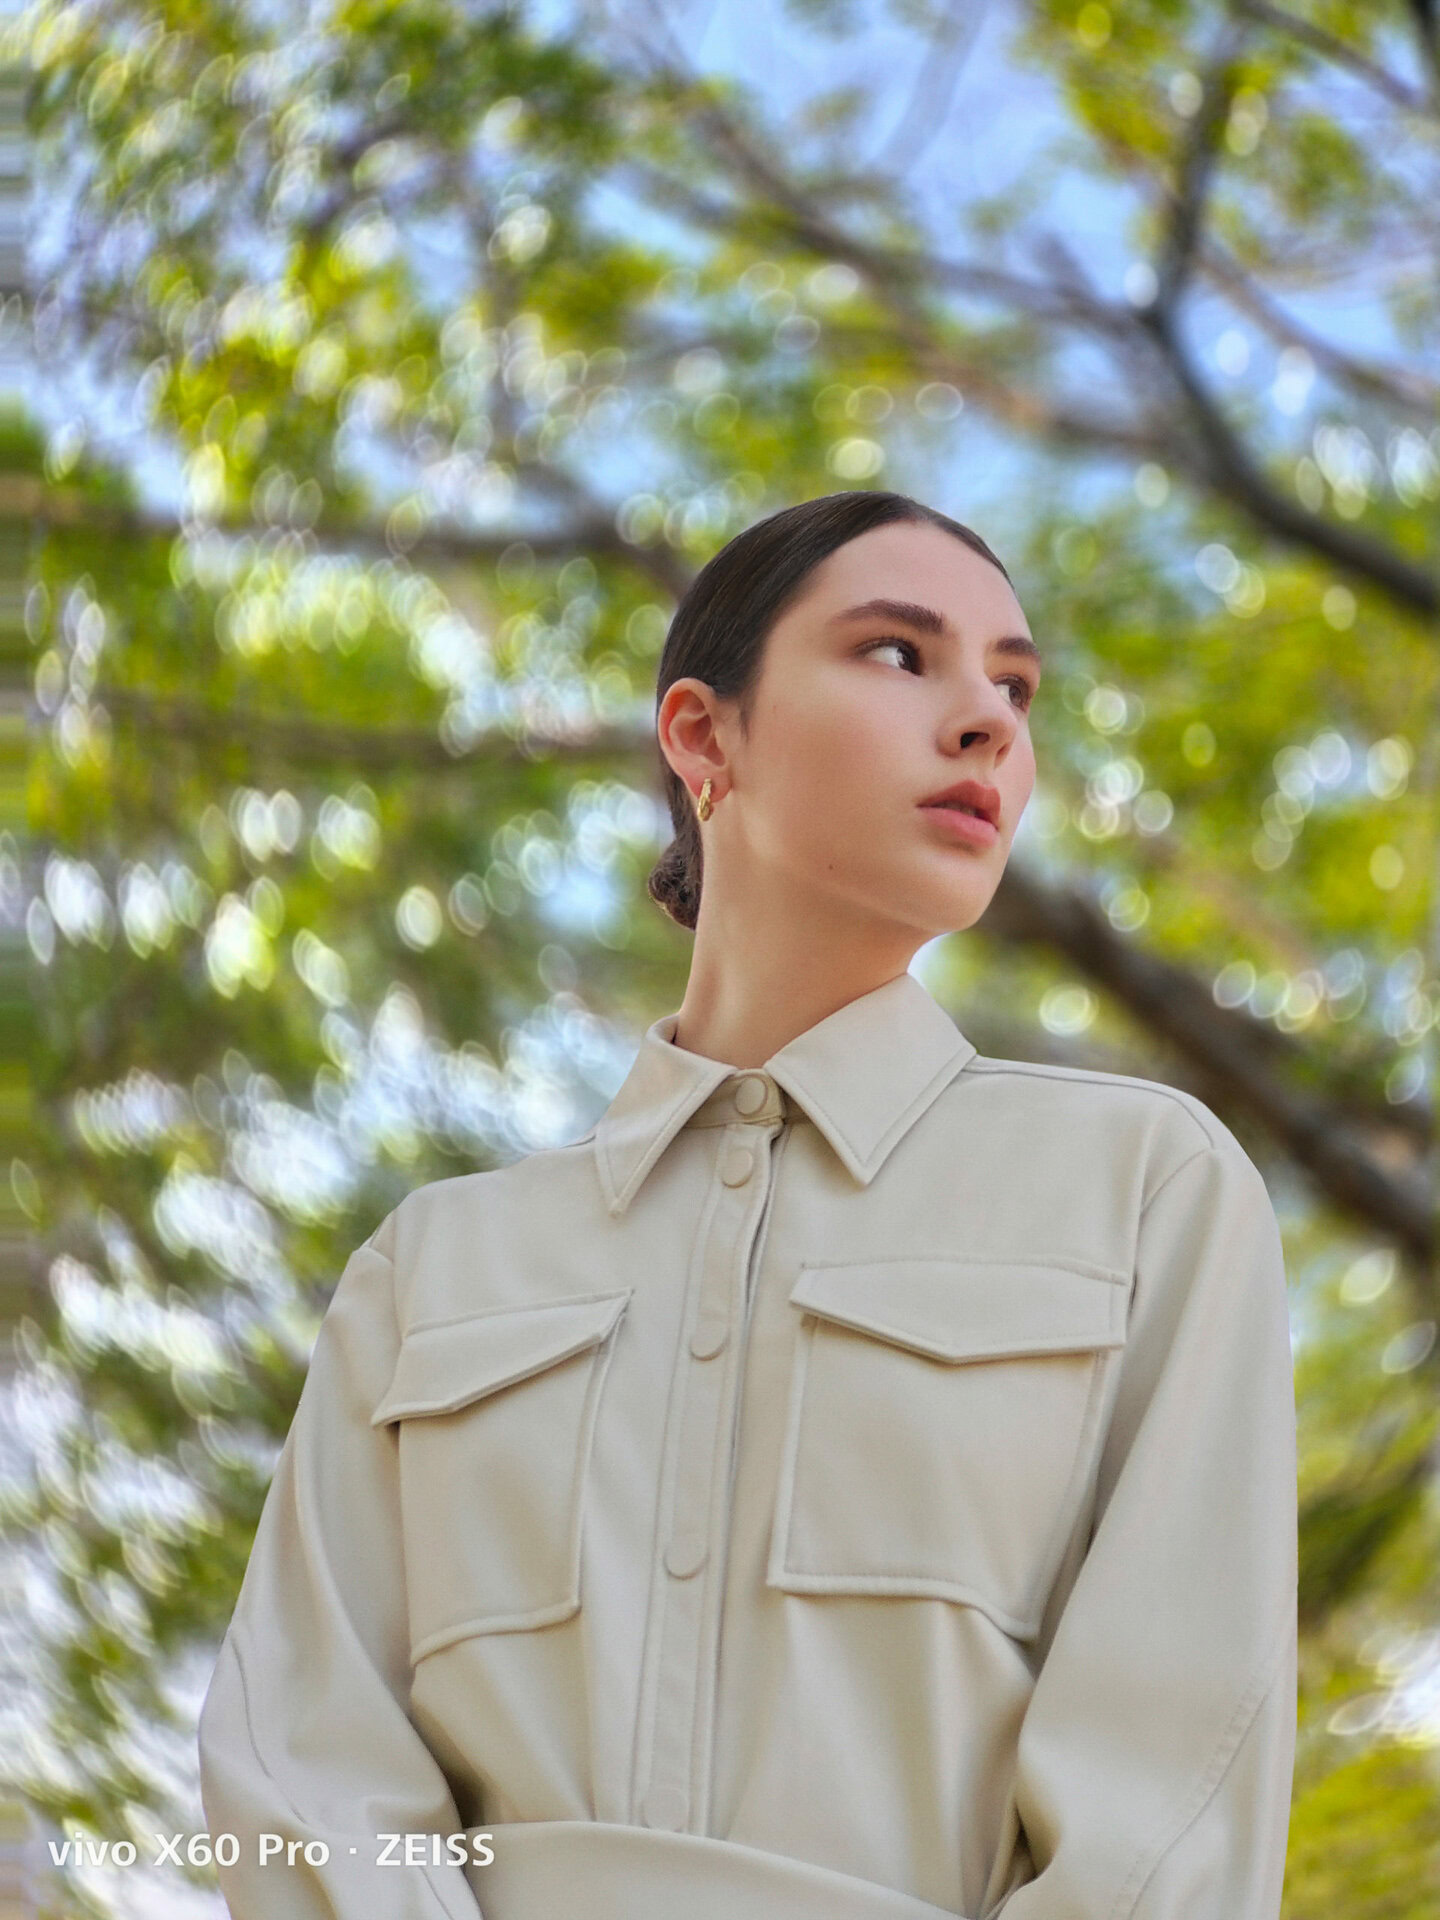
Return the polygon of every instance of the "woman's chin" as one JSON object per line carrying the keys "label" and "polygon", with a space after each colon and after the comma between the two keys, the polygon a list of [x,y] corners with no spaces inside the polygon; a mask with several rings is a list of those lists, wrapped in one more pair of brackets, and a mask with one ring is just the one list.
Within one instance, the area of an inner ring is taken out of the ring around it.
{"label": "woman's chin", "polygon": [[953,884],[939,889],[932,884],[907,890],[896,902],[894,917],[904,924],[924,930],[927,937],[934,938],[950,932],[965,931],[978,921],[988,906],[995,892],[995,881],[989,873],[977,872],[969,877],[969,884]]}

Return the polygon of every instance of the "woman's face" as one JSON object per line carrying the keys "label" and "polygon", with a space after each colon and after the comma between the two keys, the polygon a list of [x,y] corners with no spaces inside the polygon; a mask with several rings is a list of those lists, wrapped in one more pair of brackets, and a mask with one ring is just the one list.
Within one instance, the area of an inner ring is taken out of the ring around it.
{"label": "woman's face", "polygon": [[[970,926],[980,917],[999,884],[1017,826],[1033,789],[1035,766],[1028,714],[1041,675],[1027,623],[1010,583],[984,556],[932,523],[901,523],[874,528],[830,554],[769,633],[747,739],[724,701],[718,739],[725,761],[714,780],[717,807],[705,826],[706,886],[771,882],[784,896],[831,895],[825,903],[914,930],[922,939]],[[989,789],[997,825],[992,829],[950,810],[923,805],[931,796],[968,778]],[[913,611],[855,610],[881,599],[908,606]]]}

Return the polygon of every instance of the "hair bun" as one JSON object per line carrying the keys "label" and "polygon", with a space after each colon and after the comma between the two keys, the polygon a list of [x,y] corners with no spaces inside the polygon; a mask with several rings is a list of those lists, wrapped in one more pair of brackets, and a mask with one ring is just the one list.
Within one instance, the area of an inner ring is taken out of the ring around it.
{"label": "hair bun", "polygon": [[653,868],[647,880],[647,893],[679,925],[693,931],[697,925],[699,900],[697,891],[690,882],[690,865],[685,848],[678,838],[672,841]]}

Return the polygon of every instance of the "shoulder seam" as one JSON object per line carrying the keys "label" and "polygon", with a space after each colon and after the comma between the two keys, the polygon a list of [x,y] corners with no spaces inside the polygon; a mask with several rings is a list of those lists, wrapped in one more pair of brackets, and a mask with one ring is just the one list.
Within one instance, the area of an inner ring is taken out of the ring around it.
{"label": "shoulder seam", "polygon": [[1161,1081],[1150,1080],[1138,1075],[1126,1075],[1082,1068],[1058,1068],[1042,1063],[998,1059],[994,1057],[977,1055],[962,1069],[962,1073],[976,1071],[1022,1075],[1060,1080],[1081,1080],[1096,1084],[1109,1084],[1134,1087],[1167,1099],[1201,1129],[1207,1145],[1219,1145],[1190,1104],[1191,1097]]}
{"label": "shoulder seam", "polygon": [[1218,1149],[1212,1144],[1207,1143],[1198,1148],[1164,1176],[1143,1202],[1139,1211],[1138,1220],[1142,1222],[1152,1203],[1176,1177],[1196,1161],[1208,1153],[1215,1153]]}

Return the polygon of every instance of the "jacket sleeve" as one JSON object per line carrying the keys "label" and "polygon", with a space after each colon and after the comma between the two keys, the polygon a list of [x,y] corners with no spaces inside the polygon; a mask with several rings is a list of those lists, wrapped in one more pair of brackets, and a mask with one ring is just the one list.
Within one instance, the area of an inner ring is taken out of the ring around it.
{"label": "jacket sleeve", "polygon": [[[378,1834],[457,1834],[463,1827],[445,1775],[407,1715],[410,1662],[394,1430],[368,1423],[392,1373],[398,1342],[389,1240],[393,1215],[348,1260],[321,1325],[299,1402],[267,1496],[240,1592],[197,1724],[201,1795],[212,1841],[223,1832],[238,1837],[238,1859],[217,1869],[232,1920],[481,1920],[479,1907],[459,1864],[380,1865]],[[259,1863],[261,1833],[280,1837],[281,1850]]]}
{"label": "jacket sleeve", "polygon": [[1213,1138],[1163,1178],[1142,1209],[1126,1348],[1099,1468],[1089,1545],[1057,1617],[1042,1624],[1043,1659],[1019,1730],[1014,1799],[1037,1873],[995,1909],[1006,1920],[1276,1920],[1281,1904],[1296,1740],[1297,1532],[1295,1404],[1285,1272],[1279,1230],[1262,1177],[1236,1140],[1211,1117]]}

